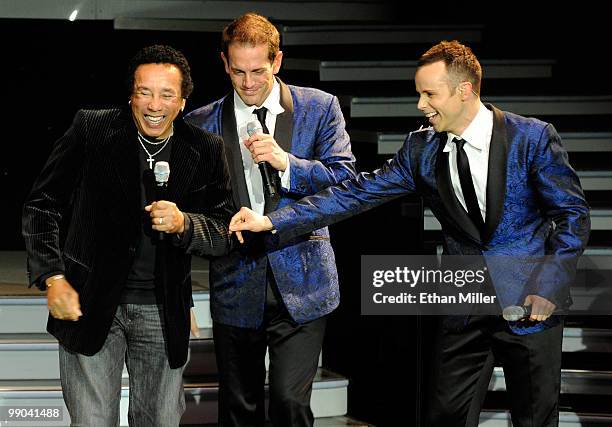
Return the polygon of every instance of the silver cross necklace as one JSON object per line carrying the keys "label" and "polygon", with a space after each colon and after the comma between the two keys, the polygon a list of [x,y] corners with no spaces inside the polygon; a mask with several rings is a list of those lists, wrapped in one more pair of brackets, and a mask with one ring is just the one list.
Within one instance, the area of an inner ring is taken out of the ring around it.
{"label": "silver cross necklace", "polygon": [[[148,157],[147,161],[150,169],[153,169],[153,163],[155,162],[154,157],[163,151],[172,136],[172,132],[167,138],[157,142],[152,142],[147,139],[138,131],[138,140],[143,149]],[[145,146],[145,142],[152,145],[162,145],[160,149],[154,153],[150,153]]]}

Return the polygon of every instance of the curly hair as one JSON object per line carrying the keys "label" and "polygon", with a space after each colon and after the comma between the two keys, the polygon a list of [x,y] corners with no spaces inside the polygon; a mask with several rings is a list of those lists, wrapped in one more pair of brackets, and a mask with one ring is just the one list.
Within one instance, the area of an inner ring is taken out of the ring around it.
{"label": "curly hair", "polygon": [[175,66],[180,70],[182,78],[181,81],[181,94],[182,98],[187,99],[191,94],[194,87],[190,72],[190,67],[186,58],[181,52],[167,45],[153,45],[144,48],[137,52],[130,62],[128,68],[126,80],[126,86],[129,96],[133,93],[134,81],[136,69],[141,65],[148,64],[171,64]]}
{"label": "curly hair", "polygon": [[237,18],[224,28],[222,35],[222,50],[226,57],[228,57],[228,48],[230,44],[235,43],[244,44],[254,46],[264,44],[268,46],[268,57],[271,63],[274,60],[280,48],[280,35],[277,29],[269,20],[262,16],[251,12],[243,15]]}
{"label": "curly hair", "polygon": [[445,63],[449,76],[451,89],[455,89],[461,81],[469,81],[472,85],[476,93],[480,93],[480,89],[482,77],[482,68],[477,58],[469,47],[462,44],[456,40],[451,41],[443,41],[432,47],[420,57],[417,63],[417,69],[426,65],[441,61]]}

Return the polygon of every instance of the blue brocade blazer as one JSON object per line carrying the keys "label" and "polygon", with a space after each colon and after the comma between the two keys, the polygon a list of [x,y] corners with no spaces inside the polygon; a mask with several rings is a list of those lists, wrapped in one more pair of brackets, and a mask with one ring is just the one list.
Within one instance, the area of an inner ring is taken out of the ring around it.
{"label": "blue brocade blazer", "polygon": [[[281,244],[269,233],[247,235],[245,245],[237,245],[229,255],[210,259],[211,313],[214,321],[232,326],[255,328],[262,324],[265,300],[267,269],[269,265],[283,300],[292,318],[299,323],[311,321],[329,313],[339,305],[339,290],[335,258],[329,239],[328,228],[318,228],[313,231],[297,235]],[[289,154],[290,170],[290,190],[282,189],[276,208],[285,207],[304,197],[355,176],[354,159],[340,106],[336,97],[316,89],[286,85],[279,80],[281,88],[281,104],[286,111],[276,117],[275,140]],[[192,124],[223,137],[226,157],[229,165],[236,210],[243,206],[250,207],[238,137],[237,133],[232,92],[219,100],[189,113],[186,117]]]}
{"label": "blue brocade blazer", "polygon": [[[523,117],[488,106],[495,114],[490,150],[487,183],[485,229],[482,237],[459,203],[452,188],[448,166],[448,153],[442,152],[446,142],[446,133],[437,133],[431,128],[410,133],[398,153],[381,168],[371,173],[363,173],[355,178],[272,213],[268,214],[277,231],[280,242],[300,235],[311,229],[330,224],[374,207],[390,199],[409,193],[418,193],[422,196],[442,225],[445,253],[451,255],[484,255],[500,306],[520,305],[528,294],[537,294],[550,300],[560,307],[567,307],[571,300],[567,292],[577,260],[587,243],[590,230],[589,209],[576,174],[569,164],[559,136],[553,126],[536,119]],[[550,321],[527,328],[512,322],[509,326],[518,334],[535,332],[554,322],[554,316]],[[530,259],[548,255],[548,261],[537,267]]]}

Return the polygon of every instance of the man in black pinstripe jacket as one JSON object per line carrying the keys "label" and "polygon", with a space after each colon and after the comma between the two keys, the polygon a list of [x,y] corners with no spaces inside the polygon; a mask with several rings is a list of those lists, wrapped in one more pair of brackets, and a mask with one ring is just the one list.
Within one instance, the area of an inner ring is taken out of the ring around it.
{"label": "man in black pinstripe jacket", "polygon": [[[227,226],[231,212],[231,196],[227,169],[220,138],[177,119],[193,87],[188,63],[181,53],[167,46],[152,46],[142,50],[133,58],[128,71],[129,108],[78,112],[70,129],[57,142],[24,207],[23,228],[28,254],[28,271],[31,284],[46,290],[50,314],[47,329],[60,341],[60,369],[64,398],[74,426],[118,426],[122,369],[125,361],[130,377],[129,423],[135,426],[177,426],[185,407],[181,376],[188,354],[191,295],[190,254],[221,255],[229,249]],[[157,200],[151,168],[157,161],[168,161],[172,168],[165,200]]]}

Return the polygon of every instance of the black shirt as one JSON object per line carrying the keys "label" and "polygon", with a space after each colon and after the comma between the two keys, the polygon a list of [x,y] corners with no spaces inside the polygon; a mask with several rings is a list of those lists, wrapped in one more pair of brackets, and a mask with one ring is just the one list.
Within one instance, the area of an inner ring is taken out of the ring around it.
{"label": "black shirt", "polygon": [[[144,207],[157,199],[155,192],[154,179],[147,160],[149,157],[145,152],[143,148],[139,146],[141,199],[142,211],[142,223],[139,243],[137,247],[133,264],[127,279],[120,303],[137,304],[156,304],[155,285],[155,270],[157,231],[151,229],[150,213],[145,211]],[[159,161],[170,161],[171,138],[161,152],[154,156],[155,164]],[[162,147],[143,142],[149,153],[156,153]]]}

